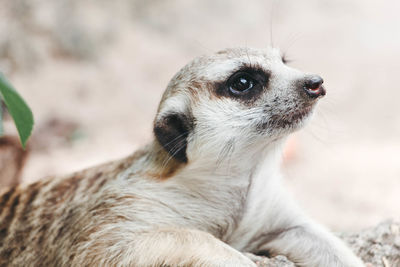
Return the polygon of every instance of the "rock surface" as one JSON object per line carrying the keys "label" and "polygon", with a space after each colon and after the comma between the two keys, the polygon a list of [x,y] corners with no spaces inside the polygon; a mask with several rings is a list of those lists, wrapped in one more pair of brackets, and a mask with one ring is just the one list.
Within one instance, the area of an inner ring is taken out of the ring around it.
{"label": "rock surface", "polygon": [[[341,234],[340,235],[350,246],[356,254],[360,256],[365,263],[367,267],[400,267],[400,222],[387,221],[373,228],[367,229],[357,233]],[[280,255],[272,258],[263,258],[257,262],[257,265],[261,267],[293,267],[296,265],[283,256]]]}

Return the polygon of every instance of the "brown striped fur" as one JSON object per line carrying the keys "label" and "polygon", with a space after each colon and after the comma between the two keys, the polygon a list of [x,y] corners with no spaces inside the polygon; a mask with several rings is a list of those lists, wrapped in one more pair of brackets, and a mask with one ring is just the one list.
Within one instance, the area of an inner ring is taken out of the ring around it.
{"label": "brown striped fur", "polygon": [[[114,180],[118,174],[140,158],[147,157],[148,153],[140,151],[125,159],[102,165],[61,178],[48,178],[25,186],[21,185],[4,190],[0,196],[0,266],[9,264],[17,266],[19,264],[13,264],[13,258],[18,258],[14,261],[22,264],[28,262],[34,266],[44,266],[45,262],[51,265],[59,260],[60,255],[48,253],[52,251],[56,252],[58,246],[64,242],[72,246],[77,241],[85,239],[85,235],[95,230],[96,226],[91,227],[89,231],[79,231],[81,223],[87,223],[94,218],[84,214],[86,209],[96,216],[107,214],[116,204],[105,205],[101,203],[88,205],[89,200],[94,194],[102,195],[102,191],[106,185]],[[159,173],[149,172],[149,177],[159,178],[163,179],[171,174],[168,167],[166,173]],[[135,197],[127,196],[116,197],[112,195],[117,202],[133,201]],[[123,216],[118,215],[111,220],[124,220]],[[30,252],[21,257],[23,251]],[[159,157],[155,161],[163,161]],[[89,221],[79,221],[84,218]],[[75,228],[77,233],[72,234]]]}

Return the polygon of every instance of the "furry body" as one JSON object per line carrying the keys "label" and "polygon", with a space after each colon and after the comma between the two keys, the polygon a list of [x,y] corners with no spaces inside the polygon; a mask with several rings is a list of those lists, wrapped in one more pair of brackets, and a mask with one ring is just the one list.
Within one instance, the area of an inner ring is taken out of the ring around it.
{"label": "furry body", "polygon": [[310,115],[318,97],[308,94],[316,92],[321,96],[326,92],[320,87],[304,93],[303,89],[309,75],[285,66],[277,49],[262,50],[237,48],[198,58],[187,65],[172,79],[161,101],[154,124],[155,141],[127,158],[63,177],[43,180],[33,184],[13,188],[0,196],[0,265],[21,266],[256,266],[243,252],[255,253],[266,250],[273,254],[284,254],[301,266],[363,266],[360,260],[338,239],[303,214],[281,187],[279,169],[282,148],[286,136],[301,127]]}

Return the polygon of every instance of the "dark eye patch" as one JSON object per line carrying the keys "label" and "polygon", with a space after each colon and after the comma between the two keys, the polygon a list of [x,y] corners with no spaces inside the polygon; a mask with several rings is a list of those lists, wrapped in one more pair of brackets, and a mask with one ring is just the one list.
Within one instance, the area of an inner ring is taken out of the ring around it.
{"label": "dark eye patch", "polygon": [[244,66],[235,72],[225,81],[217,83],[216,90],[217,95],[220,96],[235,98],[242,101],[247,102],[253,102],[260,95],[263,90],[268,84],[270,74],[260,68],[247,66]]}

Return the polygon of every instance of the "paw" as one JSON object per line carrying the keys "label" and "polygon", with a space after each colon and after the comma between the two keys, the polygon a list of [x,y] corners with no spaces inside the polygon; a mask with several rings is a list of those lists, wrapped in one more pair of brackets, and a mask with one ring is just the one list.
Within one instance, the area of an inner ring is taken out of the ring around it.
{"label": "paw", "polygon": [[255,267],[259,266],[249,258],[243,254],[238,251],[231,249],[232,250],[227,250],[220,253],[215,252],[211,253],[202,253],[198,255],[193,256],[189,258],[181,257],[177,259],[173,259],[169,258],[162,263],[167,266],[182,266],[203,267],[207,266],[208,267]]}
{"label": "paw", "polygon": [[259,256],[252,253],[247,252],[243,253],[243,254],[256,264],[258,266],[260,262],[262,262],[265,258],[266,257]]}
{"label": "paw", "polygon": [[271,266],[278,266],[295,267],[295,264],[289,260],[288,259],[288,258],[282,255],[276,255],[272,257],[268,255],[269,256],[265,255],[261,256],[250,253],[243,253],[254,262],[255,262],[258,267]]}
{"label": "paw", "polygon": [[201,266],[229,267],[257,267],[258,265],[251,260],[251,259],[244,255],[242,254],[237,257],[233,257],[228,259],[218,260],[211,261],[210,264],[203,265]]}
{"label": "paw", "polygon": [[[235,251],[234,253],[228,253],[231,255],[224,255],[222,260],[221,255],[217,255],[211,256],[205,261],[207,262],[203,262],[200,264],[194,264],[189,266],[199,266],[220,267],[257,267],[258,265],[250,259],[247,255],[247,253],[243,254],[239,252]],[[256,257],[258,256],[253,255]]]}
{"label": "paw", "polygon": [[342,267],[363,267],[367,266],[362,262],[362,260],[357,257],[353,257],[355,258],[350,259],[345,262],[343,262],[343,265],[339,265],[340,267],[344,266]]}
{"label": "paw", "polygon": [[[206,265],[207,266],[224,267],[257,267],[258,265],[249,259],[248,258],[245,260],[224,260],[220,262],[215,262],[209,265]],[[204,266],[205,266],[205,265],[201,265]]]}

